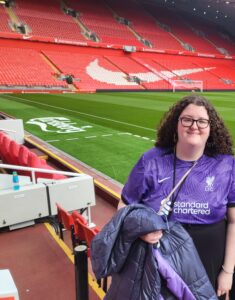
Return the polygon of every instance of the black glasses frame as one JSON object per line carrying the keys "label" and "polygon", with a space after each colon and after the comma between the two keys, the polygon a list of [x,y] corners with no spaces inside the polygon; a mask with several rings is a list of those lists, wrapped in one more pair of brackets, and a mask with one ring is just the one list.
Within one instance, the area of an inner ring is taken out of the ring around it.
{"label": "black glasses frame", "polygon": [[[210,120],[204,119],[200,118],[202,119],[195,119],[188,117],[180,117],[179,119],[180,121],[182,126],[185,127],[189,127],[189,128],[193,126],[194,122],[196,122],[198,128],[200,129],[204,129],[208,127],[210,123]],[[183,124],[183,120],[185,120],[186,118],[189,122],[190,119],[191,123],[192,124],[188,125]],[[199,121],[204,121],[205,123],[203,126],[200,122],[199,124]]]}

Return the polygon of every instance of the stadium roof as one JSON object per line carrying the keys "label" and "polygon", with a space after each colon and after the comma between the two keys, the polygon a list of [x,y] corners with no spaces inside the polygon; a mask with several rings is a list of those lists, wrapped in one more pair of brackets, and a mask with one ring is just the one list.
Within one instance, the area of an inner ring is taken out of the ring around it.
{"label": "stadium roof", "polygon": [[223,27],[229,31],[234,36],[235,20],[235,0],[143,0],[144,2],[149,3],[156,3],[177,11],[184,11],[193,15],[202,17],[203,18],[208,19]]}

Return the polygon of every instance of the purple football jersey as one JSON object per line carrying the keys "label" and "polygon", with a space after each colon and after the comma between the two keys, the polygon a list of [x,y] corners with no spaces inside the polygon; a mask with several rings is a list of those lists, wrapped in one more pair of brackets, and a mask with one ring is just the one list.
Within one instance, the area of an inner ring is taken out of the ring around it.
{"label": "purple football jersey", "polygon": [[[171,216],[171,220],[176,220],[182,223],[203,224],[209,224],[217,222],[221,220],[225,217],[227,211],[227,207],[235,206],[235,158],[231,155],[219,155],[215,157],[210,157],[203,155],[189,174],[179,191],[178,195],[176,190],[175,195],[177,195]],[[166,149],[158,148],[155,147],[144,153],[131,172],[122,192],[122,199],[126,204],[141,203],[158,211],[162,200],[167,197],[173,188],[174,158],[174,154]],[[194,162],[184,161],[177,159],[176,162],[175,183],[177,183],[192,165]]]}

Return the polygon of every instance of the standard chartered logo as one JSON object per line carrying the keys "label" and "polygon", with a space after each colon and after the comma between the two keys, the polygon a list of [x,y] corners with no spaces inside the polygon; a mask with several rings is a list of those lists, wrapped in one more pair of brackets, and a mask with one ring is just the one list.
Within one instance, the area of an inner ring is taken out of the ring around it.
{"label": "standard chartered logo", "polygon": [[210,210],[208,202],[203,203],[195,202],[175,202],[174,207],[174,213],[177,214],[191,214],[195,215],[197,214],[206,215],[210,215]]}

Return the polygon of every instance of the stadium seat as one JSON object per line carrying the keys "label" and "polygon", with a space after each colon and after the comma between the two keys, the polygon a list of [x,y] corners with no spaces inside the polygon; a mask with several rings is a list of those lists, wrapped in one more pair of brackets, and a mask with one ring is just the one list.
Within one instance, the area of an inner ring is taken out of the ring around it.
{"label": "stadium seat", "polygon": [[1,130],[0,132],[0,159],[3,159],[2,150],[3,150],[2,147],[3,143],[3,139],[5,135]]}
{"label": "stadium seat", "polygon": [[83,227],[86,226],[87,226],[87,220],[80,214],[76,211],[74,211],[73,210],[72,215],[74,222],[74,233],[76,237],[77,242],[78,244],[82,244],[86,243],[86,240],[84,231]]}
{"label": "stadium seat", "polygon": [[15,140],[11,140],[9,147],[9,153],[10,163],[14,165],[19,165],[19,154],[20,146]]}
{"label": "stadium seat", "polygon": [[89,228],[88,226],[84,226],[83,228],[86,242],[88,247],[90,248],[92,239],[94,238],[97,233],[99,233],[99,229],[97,227],[93,228]]}
{"label": "stadium seat", "polygon": [[2,139],[2,145],[1,149],[2,157],[4,163],[10,163],[9,150],[9,148],[11,140],[6,134]]}
{"label": "stadium seat", "polygon": [[2,131],[0,131],[0,145],[1,145],[3,137],[5,136],[5,133]]}
{"label": "stadium seat", "polygon": [[[29,149],[23,145],[20,145],[19,151],[19,155],[18,160],[20,166],[27,167],[28,165]],[[24,171],[20,170],[17,172],[21,175],[27,176],[31,176],[31,172],[27,171]]]}
{"label": "stadium seat", "polygon": [[91,242],[93,238],[99,231],[97,227],[93,228],[89,228],[87,223],[83,222],[81,219],[81,217],[77,217],[77,214],[73,212],[72,215],[74,219],[75,232],[80,233],[80,238],[81,240],[85,240],[88,250],[87,252],[88,254],[88,258],[90,255],[90,248]]}
{"label": "stadium seat", "polygon": [[[74,231],[77,236],[79,236],[79,240],[85,240],[87,247],[87,256],[90,257],[90,248],[92,239],[94,238],[97,233],[99,233],[99,229],[97,227],[91,228],[89,228],[87,223],[86,221],[78,212],[74,211],[72,214],[72,216],[74,220]],[[107,277],[106,277],[101,281],[102,280],[97,280],[98,285],[106,292],[107,290]]]}
{"label": "stadium seat", "polygon": [[[93,228],[89,228],[88,226],[84,226],[84,231],[87,247],[88,245],[89,252],[90,250],[91,242],[92,240],[95,236],[100,231],[97,227]],[[106,277],[101,280],[97,280],[98,285],[106,292],[107,290],[107,277]],[[75,222],[76,224],[76,221]],[[89,254],[90,256],[90,253]]]}
{"label": "stadium seat", "polygon": [[[40,158],[34,153],[30,151],[29,150],[28,161],[28,166],[34,168],[40,168],[50,170],[55,170],[55,169],[48,165],[46,161],[45,160]],[[58,174],[47,173],[39,172],[35,172],[36,179],[37,178],[43,178],[59,180],[57,179],[63,179],[67,178],[66,176]]]}
{"label": "stadium seat", "polygon": [[28,162],[29,152],[28,148],[22,145],[20,145],[19,154],[19,164],[22,166],[28,166]]}
{"label": "stadium seat", "polygon": [[65,229],[69,231],[71,236],[72,245],[73,249],[74,249],[76,245],[76,241],[74,231],[74,220],[71,214],[65,210],[57,203],[56,202],[57,210],[57,214],[59,226],[60,239],[64,240],[63,231],[63,229]]}

